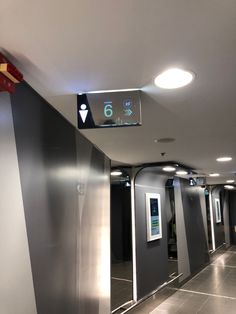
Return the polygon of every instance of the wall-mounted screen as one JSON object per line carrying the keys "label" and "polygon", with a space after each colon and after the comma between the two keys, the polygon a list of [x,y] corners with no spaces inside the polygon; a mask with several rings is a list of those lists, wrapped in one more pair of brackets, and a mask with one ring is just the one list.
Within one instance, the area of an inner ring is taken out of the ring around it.
{"label": "wall-mounted screen", "polygon": [[220,201],[219,197],[218,199],[217,197],[215,200],[215,211],[216,219],[216,223],[220,223],[222,221],[221,216]]}
{"label": "wall-mounted screen", "polygon": [[146,211],[147,231],[147,242],[162,238],[162,231],[161,210],[161,203],[160,194],[152,193],[146,193]]}
{"label": "wall-mounted screen", "polygon": [[141,102],[140,93],[139,89],[134,91],[113,92],[99,93],[92,93],[82,94],[77,96],[77,103],[78,125],[78,129],[104,128],[111,127],[116,127],[137,126],[141,125]]}

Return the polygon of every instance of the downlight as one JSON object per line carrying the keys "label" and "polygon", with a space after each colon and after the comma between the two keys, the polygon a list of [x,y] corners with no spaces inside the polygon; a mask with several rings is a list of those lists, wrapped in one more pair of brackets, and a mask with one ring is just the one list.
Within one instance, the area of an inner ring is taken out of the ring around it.
{"label": "downlight", "polygon": [[156,77],[154,82],[157,87],[165,89],[174,89],[186,86],[192,82],[194,78],[194,74],[191,72],[187,71],[177,68],[172,68],[163,72]]}
{"label": "downlight", "polygon": [[209,176],[212,177],[219,177],[221,175],[218,173],[210,173]]}
{"label": "downlight", "polygon": [[218,162],[227,162],[232,160],[232,157],[230,157],[226,156],[228,157],[223,156],[225,157],[220,157],[216,159]]}
{"label": "downlight", "polygon": [[172,172],[176,170],[177,169],[171,166],[167,166],[162,169],[162,170],[166,172]]}
{"label": "downlight", "polygon": [[111,172],[111,176],[118,176],[122,175],[122,172],[120,170],[116,170]]}
{"label": "downlight", "polygon": [[226,183],[234,183],[236,181],[229,179],[231,180],[227,180]]}
{"label": "downlight", "polygon": [[175,138],[171,138],[165,137],[167,138],[161,138],[157,140],[156,141],[156,142],[166,144],[167,143],[171,143],[175,141]]}
{"label": "downlight", "polygon": [[189,172],[182,170],[180,170],[175,173],[178,175],[187,175],[188,173]]}
{"label": "downlight", "polygon": [[234,189],[234,186],[230,185],[224,185],[224,188],[227,189],[231,190]]}

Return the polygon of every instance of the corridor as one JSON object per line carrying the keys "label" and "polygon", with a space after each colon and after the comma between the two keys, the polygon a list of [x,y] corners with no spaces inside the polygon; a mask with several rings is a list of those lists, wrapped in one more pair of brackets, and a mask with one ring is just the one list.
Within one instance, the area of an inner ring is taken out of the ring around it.
{"label": "corridor", "polygon": [[136,314],[192,314],[196,313],[205,314],[220,314],[224,313],[231,314],[236,314],[236,247],[232,247],[213,260],[212,263],[205,268],[199,273],[175,292],[168,298],[164,302],[160,301],[160,296],[164,299],[167,293],[170,293],[170,289],[164,291],[157,297],[154,296],[143,303],[138,307],[129,313]]}

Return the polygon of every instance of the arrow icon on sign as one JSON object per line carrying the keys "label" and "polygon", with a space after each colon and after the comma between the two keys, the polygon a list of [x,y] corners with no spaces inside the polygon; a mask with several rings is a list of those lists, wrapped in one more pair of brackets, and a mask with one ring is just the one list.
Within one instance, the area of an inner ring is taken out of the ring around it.
{"label": "arrow icon on sign", "polygon": [[130,109],[125,109],[124,112],[125,115],[128,116],[132,115],[133,111]]}

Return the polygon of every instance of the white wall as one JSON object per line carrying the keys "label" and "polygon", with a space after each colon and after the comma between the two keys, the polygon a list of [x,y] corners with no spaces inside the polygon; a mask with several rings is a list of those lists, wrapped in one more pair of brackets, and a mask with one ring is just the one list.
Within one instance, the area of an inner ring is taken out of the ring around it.
{"label": "white wall", "polygon": [[19,173],[15,141],[11,108],[10,99],[9,95],[5,92],[0,94],[0,186],[0,278],[0,314],[37,314],[33,284],[30,261],[28,243],[21,190]]}

